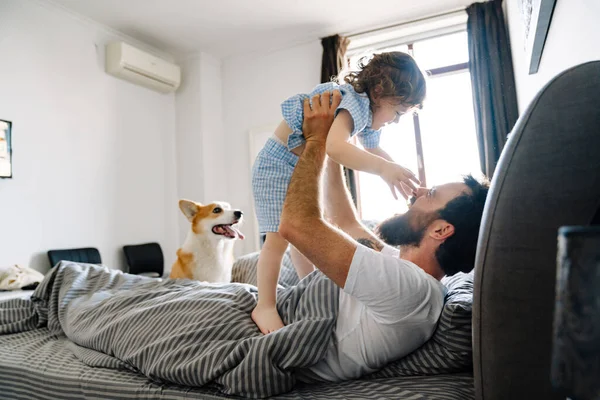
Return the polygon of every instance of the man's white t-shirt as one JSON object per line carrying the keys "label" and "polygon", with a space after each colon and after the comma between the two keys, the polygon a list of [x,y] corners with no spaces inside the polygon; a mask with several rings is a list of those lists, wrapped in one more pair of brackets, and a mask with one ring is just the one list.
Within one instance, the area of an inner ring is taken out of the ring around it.
{"label": "man's white t-shirt", "polygon": [[386,245],[380,253],[359,244],[354,255],[344,287],[339,296],[339,312],[335,332],[324,359],[304,371],[307,377],[330,381],[353,379],[378,370],[390,362],[398,359],[417,349],[432,336],[442,309],[446,290],[443,284],[411,262],[399,258],[400,251]]}

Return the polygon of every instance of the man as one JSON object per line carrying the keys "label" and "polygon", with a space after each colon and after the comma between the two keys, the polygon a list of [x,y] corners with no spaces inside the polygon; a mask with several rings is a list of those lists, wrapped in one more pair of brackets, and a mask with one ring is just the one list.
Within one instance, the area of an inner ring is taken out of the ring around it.
{"label": "man", "polygon": [[[389,244],[400,247],[400,251],[385,244],[359,222],[344,183],[341,166],[328,159],[325,186],[320,184],[326,159],[326,138],[341,96],[336,92],[313,97],[311,106],[305,99],[303,132],[306,140],[306,146],[297,164],[289,186],[281,218],[280,234],[301,252],[320,270],[341,288],[339,311],[335,335],[324,359],[304,373],[310,377],[329,381],[352,379],[375,371],[391,361],[403,357],[423,344],[433,333],[443,306],[445,288],[440,282],[441,278],[459,271],[468,272],[473,268],[478,233],[488,188],[470,177],[463,182],[450,183],[430,189],[420,188],[415,194],[414,203],[406,214],[390,218],[379,226],[378,231],[381,238]],[[326,200],[331,224],[324,219],[320,200],[322,186],[327,188]]]}

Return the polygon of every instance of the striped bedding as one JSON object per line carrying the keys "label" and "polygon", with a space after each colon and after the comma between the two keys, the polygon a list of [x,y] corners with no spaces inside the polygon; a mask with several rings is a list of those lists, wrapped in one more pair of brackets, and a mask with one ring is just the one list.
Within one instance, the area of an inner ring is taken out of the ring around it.
{"label": "striped bedding", "polygon": [[[200,388],[169,383],[154,376],[150,379],[140,373],[127,362],[78,346],[61,334],[55,335],[44,326],[34,330],[0,336],[0,397],[9,399],[34,398],[133,398],[156,399],[184,398],[201,399],[228,398],[222,392],[228,386],[212,382]],[[470,399],[474,397],[473,380],[471,374],[448,374],[444,375],[399,377],[387,374],[349,382],[310,384],[298,383],[293,391],[280,395],[275,398],[341,399],[382,398],[407,399]],[[0,331],[15,332],[44,325],[47,318],[53,319],[52,312],[37,314],[31,311],[35,308],[30,301],[17,300],[0,305]],[[112,278],[104,282],[104,286],[125,288],[129,285],[143,286],[148,284],[145,279],[112,272]],[[234,274],[238,280],[251,279],[255,262],[251,258],[237,260]],[[299,294],[306,292],[306,288],[296,292],[296,296],[283,297],[288,307],[296,301]],[[291,274],[287,283],[283,266],[281,285],[292,286],[296,278]],[[255,294],[255,288],[242,285],[231,285],[242,287],[249,293]],[[229,302],[229,297],[217,297],[216,302]],[[65,316],[58,313],[55,317],[59,320]],[[82,284],[76,278],[74,287]],[[121,282],[122,276],[128,276],[127,280]],[[38,287],[38,292],[47,290]]]}
{"label": "striped bedding", "polygon": [[[46,327],[30,331],[0,336],[0,396],[1,400],[112,399],[136,399],[157,400],[202,399],[208,400],[234,398],[220,393],[214,385],[197,388],[157,383],[140,374],[131,371],[88,367],[72,353],[72,343],[66,338],[53,336]],[[305,384],[300,382],[293,391],[272,397],[276,399],[354,400],[365,399],[430,400],[465,400],[474,399],[473,378],[468,373],[447,375],[425,376],[363,380],[355,380],[338,383]]]}
{"label": "striped bedding", "polygon": [[253,398],[261,398],[290,391],[295,384],[294,369],[307,367],[321,360],[330,342],[337,315],[339,288],[317,270],[298,285],[280,293],[278,300],[278,310],[286,326],[271,335],[262,335],[249,316],[256,303],[256,287],[242,284],[214,285],[188,280],[157,280],[123,273],[103,267],[67,262],[62,262],[48,274],[32,296],[32,301],[16,300],[1,304],[0,333],[18,332],[46,325],[54,335],[67,337],[73,344],[71,348],[78,359],[90,366],[137,371],[157,382],[199,387],[211,382],[217,383],[223,393]]}

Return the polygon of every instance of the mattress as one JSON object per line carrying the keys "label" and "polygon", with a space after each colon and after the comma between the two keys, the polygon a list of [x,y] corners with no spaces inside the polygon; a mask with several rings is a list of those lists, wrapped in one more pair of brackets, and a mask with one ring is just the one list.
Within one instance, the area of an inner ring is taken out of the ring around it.
{"label": "mattress", "polygon": [[[89,367],[78,360],[70,350],[71,342],[65,337],[54,337],[45,327],[31,331],[0,336],[0,398],[5,399],[143,399],[221,399],[229,397],[218,393],[215,387],[192,388],[154,382],[135,372]],[[442,375],[378,379],[365,379],[316,385],[298,385],[293,391],[273,398],[284,399],[396,399],[466,400],[474,398],[473,376],[469,374]]]}
{"label": "mattress", "polygon": [[9,291],[0,291],[0,301],[12,299],[17,298],[27,298],[31,297],[31,296],[34,291],[32,290],[13,290]]}

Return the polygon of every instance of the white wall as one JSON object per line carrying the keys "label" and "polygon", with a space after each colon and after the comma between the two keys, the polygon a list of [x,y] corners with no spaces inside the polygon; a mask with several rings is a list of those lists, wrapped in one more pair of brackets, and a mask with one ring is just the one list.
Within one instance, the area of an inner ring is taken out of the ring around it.
{"label": "white wall", "polygon": [[[178,196],[206,204],[213,201],[228,201],[228,177],[229,159],[228,150],[230,146],[226,144],[223,129],[221,61],[208,54],[202,53],[192,56],[180,62],[183,73],[182,85],[176,94],[177,132]],[[179,237],[182,243],[190,228],[189,223],[179,211]]]}
{"label": "white wall", "polygon": [[[201,90],[200,79],[200,58],[194,57],[181,62],[182,74],[182,83],[176,94],[176,118],[177,180],[177,192],[178,198],[184,198],[199,201],[204,201],[204,172],[202,152],[202,137],[199,133],[200,129]],[[185,219],[180,211],[178,211],[179,240],[182,244],[188,230]]]}
{"label": "white wall", "polygon": [[246,240],[236,245],[236,254],[243,254],[257,250],[255,244],[257,229],[252,202],[249,141],[249,131],[255,128],[276,125],[282,120],[280,108],[280,102],[295,94],[309,92],[320,80],[320,70],[322,51],[321,43],[316,40],[314,42],[289,48],[268,54],[256,54],[229,58],[223,61],[223,100],[224,136],[227,147],[226,156],[222,164],[227,165],[229,173],[229,200],[233,207],[240,208],[245,212],[246,222],[242,230],[246,236]]}
{"label": "white wall", "polygon": [[0,8],[0,118],[13,121],[14,180],[0,180],[0,266],[17,263],[43,270],[49,266],[45,254],[48,249],[84,246],[98,247],[107,266],[122,267],[121,245],[157,240],[163,248],[167,264],[172,262],[179,240],[177,232],[175,141],[175,101],[173,95],[163,95],[109,76],[104,71],[104,46],[108,41],[118,39],[117,34],[96,24],[81,20],[60,9],[30,0],[1,0]]}
{"label": "white wall", "polygon": [[220,60],[206,53],[200,53],[200,69],[201,107],[200,111],[202,144],[202,156],[204,163],[204,200],[208,202],[218,200],[227,200],[228,190],[228,180],[222,172],[227,170],[230,158],[229,149],[235,147],[235,143],[227,142],[224,134],[223,117],[222,74],[222,65]]}
{"label": "white wall", "polygon": [[600,0],[557,0],[553,16],[542,56],[538,74],[528,75],[528,67],[529,63],[523,50],[524,36],[524,31],[517,0],[508,0],[506,5],[518,97],[520,110],[523,111],[540,89],[554,76],[568,68],[587,61],[600,60],[600,36],[599,32],[600,12]]}

